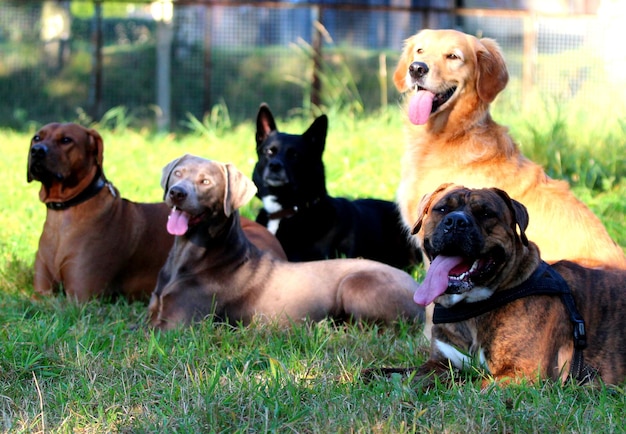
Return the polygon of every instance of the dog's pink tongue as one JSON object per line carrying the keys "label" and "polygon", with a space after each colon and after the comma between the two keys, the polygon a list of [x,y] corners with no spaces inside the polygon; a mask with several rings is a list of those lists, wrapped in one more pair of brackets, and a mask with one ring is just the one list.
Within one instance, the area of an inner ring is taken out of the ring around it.
{"label": "dog's pink tongue", "polygon": [[409,102],[408,112],[409,120],[416,125],[421,125],[426,123],[430,115],[432,109],[432,105],[435,94],[426,90],[419,90],[411,98]]}
{"label": "dog's pink tongue", "polygon": [[175,208],[173,208],[168,218],[167,225],[167,230],[171,235],[180,236],[186,233],[188,228],[189,214],[186,213]]}
{"label": "dog's pink tongue", "polygon": [[433,302],[439,296],[445,292],[448,286],[448,277],[451,270],[465,260],[461,257],[450,257],[438,255],[431,263],[427,273],[423,282],[415,293],[414,298],[415,303],[425,306]]}

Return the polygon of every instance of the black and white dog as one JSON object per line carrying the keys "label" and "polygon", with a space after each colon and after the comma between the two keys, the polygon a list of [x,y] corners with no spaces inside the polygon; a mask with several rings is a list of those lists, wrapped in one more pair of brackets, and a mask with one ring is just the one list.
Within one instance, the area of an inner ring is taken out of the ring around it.
{"label": "black and white dog", "polygon": [[257,195],[264,203],[256,221],[267,227],[280,241],[290,261],[305,261],[343,257],[355,258],[360,257],[376,260],[400,268],[405,268],[419,262],[420,256],[402,225],[396,203],[375,199],[360,199],[352,201],[345,198],[333,198],[327,192],[322,157],[325,146],[328,124],[327,116],[323,115],[317,118],[303,135],[298,135],[279,132],[269,106],[262,104],[257,115],[256,138],[256,147],[258,159],[253,172],[253,180],[258,189]]}

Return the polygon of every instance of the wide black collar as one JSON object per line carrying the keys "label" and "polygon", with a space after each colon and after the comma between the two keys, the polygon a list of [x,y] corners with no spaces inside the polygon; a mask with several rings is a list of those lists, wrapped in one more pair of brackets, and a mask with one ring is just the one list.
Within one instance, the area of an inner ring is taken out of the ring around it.
{"label": "wide black collar", "polygon": [[97,173],[91,183],[82,191],[76,196],[66,201],[58,202],[48,202],[45,204],[48,209],[57,211],[66,210],[90,199],[96,195],[107,185],[113,196],[116,196],[115,189],[105,178],[101,173]]}
{"label": "wide black collar", "polygon": [[574,354],[570,368],[570,377],[574,378],[581,382],[587,382],[594,374],[588,367],[584,366],[582,352],[587,345],[585,322],[578,310],[571,289],[562,276],[546,263],[542,261],[531,277],[516,287],[501,291],[495,292],[492,296],[485,300],[469,303],[463,301],[447,308],[435,303],[433,318],[433,324],[450,323],[464,321],[494,310],[520,298],[536,295],[559,295],[567,310],[573,325]]}
{"label": "wide black collar", "polygon": [[443,323],[450,323],[464,321],[483,314],[503,306],[515,300],[533,295],[558,295],[570,293],[569,287],[562,277],[546,263],[542,261],[539,266],[527,280],[515,287],[500,291],[496,291],[492,296],[484,300],[473,302],[468,302],[462,301],[450,307],[445,307],[439,304],[435,304],[433,319],[434,324]]}

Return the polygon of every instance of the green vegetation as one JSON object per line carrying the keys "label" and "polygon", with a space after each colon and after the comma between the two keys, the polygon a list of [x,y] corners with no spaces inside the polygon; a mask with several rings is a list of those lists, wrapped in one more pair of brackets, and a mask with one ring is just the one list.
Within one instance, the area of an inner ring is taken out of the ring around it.
{"label": "green vegetation", "polygon": [[[207,322],[161,335],[146,328],[146,307],[140,304],[91,302],[78,308],[61,297],[32,301],[32,263],[46,210],[37,198],[38,184],[26,184],[26,154],[33,127],[28,131],[0,130],[5,144],[0,169],[6,180],[0,196],[4,209],[0,217],[0,430],[14,432],[423,432],[477,433],[488,432],[624,432],[623,417],[626,411],[625,387],[578,387],[548,383],[491,388],[481,393],[479,376],[463,375],[457,385],[420,394],[399,377],[365,384],[359,374],[362,368],[381,366],[410,366],[420,364],[428,354],[427,344],[418,325],[402,323],[387,329],[369,325],[334,325],[328,322],[282,330],[272,327],[228,327]],[[553,176],[569,179],[580,197],[600,216],[620,245],[626,246],[625,119],[613,119],[589,111],[583,119],[578,114],[546,107],[536,116],[520,116],[502,100],[494,108],[494,118],[509,125],[527,155],[546,166]],[[105,139],[105,172],[126,198],[138,201],[161,201],[159,182],[161,169],[169,161],[187,152],[233,163],[250,175],[255,161],[253,123],[231,124],[226,105],[216,107],[203,119],[188,118],[185,134],[157,135],[148,130],[131,129],[132,114],[119,107],[95,125]],[[391,106],[388,112],[357,116],[333,112],[325,157],[330,193],[352,197],[375,196],[392,200],[399,179],[398,166],[404,145],[398,107]],[[303,132],[311,119],[295,117],[278,121],[282,131]],[[242,212],[253,218],[260,205],[256,198]]]}

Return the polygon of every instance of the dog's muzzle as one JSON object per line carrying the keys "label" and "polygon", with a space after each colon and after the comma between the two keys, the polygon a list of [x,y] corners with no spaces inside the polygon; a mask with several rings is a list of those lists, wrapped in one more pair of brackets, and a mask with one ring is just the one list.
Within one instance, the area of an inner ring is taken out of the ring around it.
{"label": "dog's muzzle", "polygon": [[415,81],[424,77],[429,71],[429,69],[426,63],[422,62],[414,62],[410,64],[409,69],[408,71],[412,79]]}
{"label": "dog's muzzle", "polygon": [[36,144],[31,147],[30,152],[30,157],[32,161],[40,161],[45,159],[47,155],[49,150],[47,146],[43,144]]}
{"label": "dog's muzzle", "polygon": [[267,186],[274,187],[282,187],[289,184],[289,179],[282,163],[278,161],[271,161],[266,167],[263,174],[263,181]]}
{"label": "dog's muzzle", "polygon": [[473,221],[465,212],[459,211],[454,211],[445,216],[438,226],[425,247],[435,255],[457,256],[478,257],[483,247],[484,243]]}
{"label": "dog's muzzle", "polygon": [[44,144],[39,143],[34,145],[30,148],[28,162],[28,181],[35,179],[42,182],[47,181],[51,182],[55,180],[61,182],[64,178],[63,174],[51,171],[48,167],[48,160],[49,148]]}
{"label": "dog's muzzle", "polygon": [[456,211],[449,214],[445,217],[441,223],[444,232],[447,233],[453,232],[464,233],[471,226],[471,222],[467,215],[464,212]]}
{"label": "dog's muzzle", "polygon": [[181,206],[188,197],[188,192],[183,188],[175,185],[170,188],[167,195],[172,205]]}

